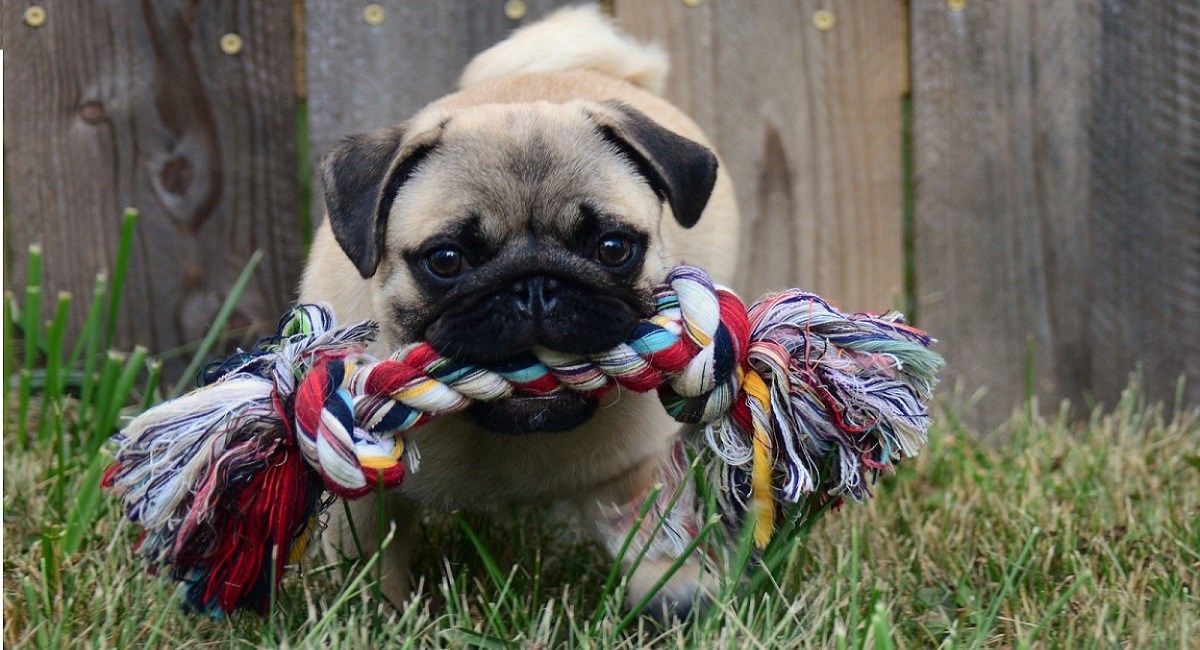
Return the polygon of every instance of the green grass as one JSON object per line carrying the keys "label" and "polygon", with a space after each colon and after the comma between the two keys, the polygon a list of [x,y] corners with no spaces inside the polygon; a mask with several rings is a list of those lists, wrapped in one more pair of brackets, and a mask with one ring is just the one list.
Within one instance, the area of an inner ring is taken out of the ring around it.
{"label": "green grass", "polygon": [[[315,559],[287,578],[269,618],[244,613],[215,621],[182,611],[175,583],[146,574],[130,552],[138,532],[97,488],[107,457],[102,442],[121,418],[160,398],[157,363],[144,352],[107,353],[124,265],[119,257],[113,283],[99,277],[79,340],[65,340],[69,297],[45,303],[54,319],[39,323],[40,273],[30,268],[30,290],[5,300],[4,570],[4,644],[16,647],[132,646],[465,647],[832,647],[847,648],[1079,646],[1194,647],[1200,628],[1200,409],[1146,405],[1136,384],[1108,411],[1095,411],[1084,422],[1035,416],[1036,407],[1019,410],[1008,443],[984,443],[960,427],[955,412],[943,410],[922,455],[879,483],[877,499],[828,514],[806,534],[772,549],[772,568],[723,589],[711,614],[689,626],[657,628],[624,608],[622,583],[603,552],[550,512],[522,511],[489,517],[470,513],[432,516],[422,523],[414,562],[423,581],[416,598],[401,614],[385,609],[374,596],[375,558],[359,565],[331,565]],[[217,322],[206,340],[210,345],[223,325]]]}
{"label": "green grass", "polygon": [[79,465],[68,477],[69,502],[90,513],[87,529],[72,528],[59,514],[46,476],[56,464],[53,444],[7,445],[5,457],[5,644],[41,646],[70,645],[85,639],[98,645],[309,645],[352,647],[375,644],[506,647],[508,642],[537,646],[631,647],[653,642],[686,646],[997,647],[1055,642],[1067,645],[1190,647],[1200,630],[1200,456],[1200,416],[1194,411],[1165,422],[1159,409],[1145,407],[1133,390],[1114,411],[1075,426],[1060,420],[1019,421],[1012,445],[989,447],[939,425],[932,445],[920,458],[880,484],[878,499],[864,505],[852,504],[824,518],[759,591],[742,590],[721,601],[711,617],[687,628],[656,629],[626,615],[618,588],[605,598],[609,564],[600,550],[543,512],[523,512],[503,517],[434,517],[423,523],[416,563],[425,580],[418,599],[401,614],[385,611],[372,597],[372,565],[349,569],[354,578],[343,584],[319,563],[287,579],[274,614],[265,620],[246,613],[214,622],[182,611],[172,583],[145,574],[129,552],[137,533],[104,498],[97,499],[92,468]]}

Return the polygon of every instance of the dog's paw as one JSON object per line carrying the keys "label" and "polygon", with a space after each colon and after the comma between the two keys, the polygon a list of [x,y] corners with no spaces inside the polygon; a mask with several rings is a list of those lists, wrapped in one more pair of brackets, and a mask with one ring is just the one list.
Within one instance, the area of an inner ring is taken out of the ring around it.
{"label": "dog's paw", "polygon": [[690,559],[656,592],[650,594],[664,573],[671,569],[674,559],[664,558],[657,560],[645,560],[629,578],[627,595],[630,606],[635,606],[649,597],[639,614],[652,620],[664,627],[695,621],[705,614],[713,605],[714,577],[702,568],[701,563],[694,558]]}
{"label": "dog's paw", "polygon": [[651,620],[661,627],[666,628],[681,624],[688,625],[701,618],[711,609],[713,602],[711,596],[698,590],[694,589],[679,593],[664,589],[652,597],[638,614]]}

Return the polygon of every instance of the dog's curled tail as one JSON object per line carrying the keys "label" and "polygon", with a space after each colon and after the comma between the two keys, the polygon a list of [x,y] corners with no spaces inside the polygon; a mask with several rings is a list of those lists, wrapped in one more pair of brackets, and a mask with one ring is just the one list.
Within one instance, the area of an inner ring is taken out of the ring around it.
{"label": "dog's curled tail", "polygon": [[507,39],[477,55],[466,67],[460,79],[460,87],[465,88],[519,73],[546,72],[587,69],[616,77],[660,95],[664,88],[669,65],[668,57],[662,47],[640,43],[620,30],[593,5],[561,9],[540,21],[517,30]]}

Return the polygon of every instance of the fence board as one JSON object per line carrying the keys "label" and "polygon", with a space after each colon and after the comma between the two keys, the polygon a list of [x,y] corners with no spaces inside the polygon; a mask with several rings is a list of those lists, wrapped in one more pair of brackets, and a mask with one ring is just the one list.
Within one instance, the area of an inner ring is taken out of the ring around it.
{"label": "fence board", "polygon": [[[1001,422],[1023,395],[1026,345],[1032,345],[1032,389],[1047,397],[1114,399],[1130,369],[1142,362],[1152,396],[1170,397],[1179,372],[1192,376],[1189,398],[1200,396],[1200,9],[1195,3],[1120,2],[966,3],[960,10],[941,0],[902,2],[680,3],[611,2],[619,22],[636,36],[664,43],[674,62],[668,95],[711,133],[737,185],[749,255],[738,285],[748,293],[794,285],[814,289],[855,310],[901,303],[901,98],[908,89],[907,21],[911,19],[918,316],[943,341],[953,376],[969,391],[986,386],[976,421],[987,428]],[[6,287],[23,282],[25,244],[44,243],[49,292],[65,288],[85,300],[94,271],[113,258],[121,209],[132,204],[142,211],[118,344],[145,343],[160,351],[200,338],[249,252],[262,247],[268,255],[234,318],[234,325],[271,322],[292,295],[300,266],[292,15],[296,2],[45,3],[49,20],[35,29],[20,19],[27,3],[2,0],[0,40],[8,55]],[[384,22],[368,26],[361,5],[328,0],[305,0],[310,150],[314,161],[343,135],[404,119],[452,87],[470,56],[567,1],[533,0],[520,20],[506,17],[504,1],[383,2]],[[230,31],[244,38],[240,54],[222,54],[217,41]],[[832,8],[832,28],[816,29],[814,13]]]}
{"label": "fence board", "polygon": [[1138,361],[1144,362],[1152,396],[1168,397],[1179,371],[1198,371],[1200,336],[1200,184],[1197,180],[1197,24],[1195,8],[1148,2],[969,3],[957,11],[941,0],[915,0],[911,12],[915,146],[916,282],[920,322],[941,337],[955,379],[968,391],[985,388],[974,422],[987,429],[1002,422],[1024,395],[1027,345],[1032,347],[1031,388],[1052,406],[1060,398],[1096,398],[1111,403]]}
{"label": "fence board", "polygon": [[1190,380],[1190,397],[1200,399],[1200,4],[1193,2],[1156,2],[1137,0],[1121,4],[1101,3],[1098,13],[1099,31],[1092,110],[1087,127],[1092,156],[1093,254],[1090,267],[1093,280],[1090,316],[1093,346],[1090,385],[1095,394],[1111,401],[1124,384],[1124,375],[1136,362],[1144,365],[1147,388],[1153,396],[1171,400],[1178,375],[1185,372]]}
{"label": "fence board", "polygon": [[[287,3],[227,2],[83,3],[47,0],[45,25],[33,28],[20,19],[27,3],[3,0],[3,46],[8,57],[5,174],[8,180],[5,226],[10,255],[6,286],[22,286],[27,243],[43,243],[48,290],[70,290],[81,303],[90,298],[94,274],[113,260],[123,208],[134,205],[141,213],[117,341],[122,347],[141,342],[160,352],[201,338],[242,267],[256,248],[266,254],[231,322],[235,327],[259,323],[268,328],[293,296],[300,264],[291,11]],[[226,32],[241,35],[244,48],[236,55],[223,54],[218,42]],[[76,327],[86,310],[76,307]]]}
{"label": "fence board", "polygon": [[[414,2],[403,0],[387,0],[377,3],[384,11],[382,23],[370,26],[364,18],[364,5],[336,0],[307,0],[307,70],[309,82],[308,106],[311,159],[314,165],[343,136],[406,120],[426,104],[455,89],[459,75],[473,55],[502,40],[513,28],[534,21],[560,6],[571,4],[565,0],[526,0],[526,12],[519,20],[507,17],[503,0],[458,0]],[[324,205],[319,183],[314,182],[312,199],[314,222],[323,218]]]}
{"label": "fence board", "polygon": [[[743,220],[745,262],[738,286],[749,295],[798,285],[832,297],[845,308],[877,310],[900,304],[903,289],[901,99],[907,90],[906,13],[903,3],[862,0],[833,3],[810,1],[782,3],[704,2],[692,7],[680,2],[617,1],[616,18],[631,33],[666,45],[673,61],[667,96],[691,114],[713,139],[735,183]],[[822,32],[814,26],[814,13],[827,6],[833,10],[833,28]]]}

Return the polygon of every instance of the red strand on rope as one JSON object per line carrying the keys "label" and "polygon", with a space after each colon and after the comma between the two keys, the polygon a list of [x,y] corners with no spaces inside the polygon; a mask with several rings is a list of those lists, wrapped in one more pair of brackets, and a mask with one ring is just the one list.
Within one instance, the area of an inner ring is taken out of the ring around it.
{"label": "red strand on rope", "polygon": [[188,545],[178,550],[171,573],[188,583],[189,601],[208,610],[214,605],[227,612],[240,605],[249,606],[263,614],[267,613],[272,590],[278,582],[270,576],[283,576],[292,548],[303,547],[312,514],[320,493],[319,478],[294,446],[282,442],[258,462],[266,464],[263,471],[250,473],[242,484],[218,502],[217,509],[207,515],[209,522],[202,527],[207,531],[185,538],[191,540]]}

